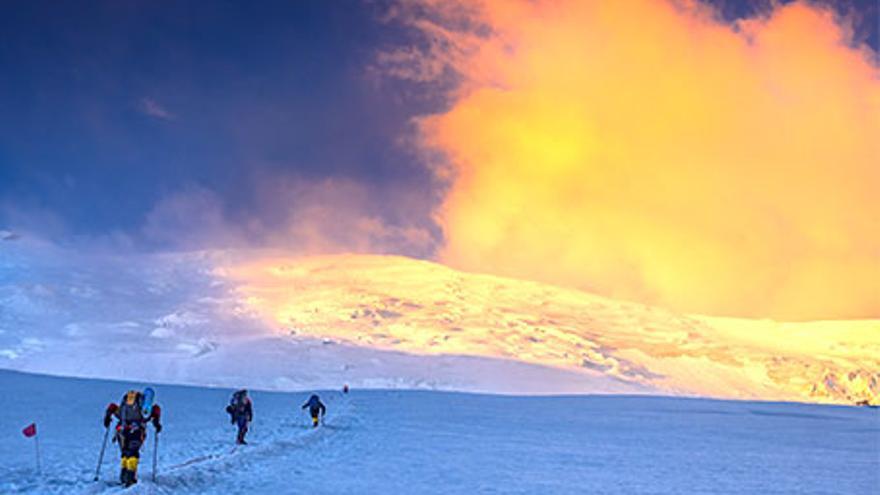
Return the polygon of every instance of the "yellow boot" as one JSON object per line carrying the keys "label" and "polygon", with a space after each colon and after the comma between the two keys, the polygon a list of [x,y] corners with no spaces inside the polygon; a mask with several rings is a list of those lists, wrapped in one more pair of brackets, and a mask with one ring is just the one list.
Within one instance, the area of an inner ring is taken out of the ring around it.
{"label": "yellow boot", "polygon": [[125,486],[130,486],[137,483],[137,476],[136,476],[139,459],[138,457],[128,456],[130,457],[122,457],[121,462],[121,467],[120,482]]}

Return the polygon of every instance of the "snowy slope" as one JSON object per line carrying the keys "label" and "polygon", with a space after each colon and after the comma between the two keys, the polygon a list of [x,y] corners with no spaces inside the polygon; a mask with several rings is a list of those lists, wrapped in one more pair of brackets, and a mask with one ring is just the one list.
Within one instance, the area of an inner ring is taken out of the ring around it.
{"label": "snowy slope", "polygon": [[[880,415],[876,409],[784,403],[733,402],[698,399],[623,396],[537,397],[494,396],[420,391],[354,391],[346,397],[335,391],[321,392],[329,408],[326,425],[316,430],[306,427],[306,416],[298,409],[307,393],[252,392],[257,412],[249,447],[232,448],[234,433],[223,410],[230,390],[158,385],[156,397],[165,409],[165,429],[161,435],[158,484],[148,483],[152,441],[145,448],[141,485],[125,491],[108,484],[116,476],[116,452],[110,448],[100,483],[91,482],[102,433],[100,420],[105,403],[117,399],[130,384],[0,372],[0,389],[13,400],[5,402],[0,429],[0,493],[57,494],[139,493],[210,494],[263,493],[470,493],[729,494],[738,493],[859,494],[874,493],[880,481]],[[32,442],[20,435],[20,427],[37,420],[44,454],[44,477],[34,477]]]}
{"label": "snowy slope", "polygon": [[221,272],[242,296],[243,304],[257,312],[269,326],[301,336],[330,338],[363,346],[432,355],[465,354],[511,359],[583,373],[595,372],[666,393],[728,398],[847,403],[866,401],[880,405],[880,320],[799,322],[794,323],[689,315],[534,282],[457,271],[435,263],[391,256],[340,255],[302,258],[263,257],[230,266]]}
{"label": "snowy slope", "polygon": [[246,386],[265,389],[288,390],[321,387],[337,387],[346,382],[356,387],[417,388],[518,393],[627,393],[651,391],[650,387],[626,382],[599,372],[581,373],[508,358],[456,355],[423,356],[398,350],[353,345],[328,337],[291,335],[271,327],[244,302],[234,283],[215,274],[218,257],[209,253],[118,255],[73,251],[30,239],[0,243],[0,368],[78,377],[129,379],[220,386]]}
{"label": "snowy slope", "polygon": [[[851,403],[865,400],[880,404],[880,321],[784,323],[687,315],[533,282],[459,272],[435,263],[391,256],[346,255],[291,258],[259,251],[147,254],[72,250],[24,237],[0,242],[0,368],[81,377],[132,379],[205,385],[246,386],[278,390],[335,387],[346,381],[357,387],[410,388],[532,394],[649,392],[730,398]],[[246,363],[231,368],[228,361]]]}

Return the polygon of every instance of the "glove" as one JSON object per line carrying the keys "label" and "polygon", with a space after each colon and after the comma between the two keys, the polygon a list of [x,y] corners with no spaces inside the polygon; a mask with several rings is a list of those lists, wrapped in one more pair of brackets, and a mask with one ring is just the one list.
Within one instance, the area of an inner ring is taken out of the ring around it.
{"label": "glove", "polygon": [[154,423],[154,425],[156,433],[160,433],[162,430],[162,425],[159,423]]}
{"label": "glove", "polygon": [[105,410],[105,414],[103,423],[105,428],[109,427],[112,420],[113,415],[117,412],[118,406],[114,403],[110,403]]}

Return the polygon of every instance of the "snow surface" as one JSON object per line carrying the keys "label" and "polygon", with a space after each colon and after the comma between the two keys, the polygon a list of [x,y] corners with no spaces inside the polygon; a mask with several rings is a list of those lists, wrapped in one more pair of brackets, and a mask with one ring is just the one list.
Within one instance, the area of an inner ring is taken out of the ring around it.
{"label": "snow surface", "polygon": [[[104,378],[290,391],[337,386],[344,381],[358,388],[408,388],[532,394],[587,393],[646,393],[653,389],[593,370],[574,371],[511,359],[455,355],[425,355],[353,345],[329,337],[297,336],[271,328],[244,304],[234,284],[214,273],[216,262],[209,253],[142,254],[112,255],[72,251],[29,238],[0,244],[0,369],[92,378]],[[137,359],[131,359],[131,349],[137,349]],[[241,364],[231,369],[230,360]]]}
{"label": "snow surface", "polygon": [[[312,430],[300,408],[308,393],[252,392],[256,415],[248,447],[233,447],[234,431],[223,409],[232,390],[157,385],[157,401],[164,407],[165,428],[161,434],[158,484],[149,483],[152,433],[142,454],[141,484],[126,491],[111,484],[117,474],[118,453],[110,444],[100,483],[91,482],[103,431],[100,420],[106,403],[118,400],[130,383],[50,377],[0,370],[0,389],[5,397],[0,424],[0,493],[52,494],[143,493],[477,493],[716,494],[739,493],[784,494],[874,494],[880,484],[880,415],[876,409],[838,406],[633,396],[571,396],[549,397],[496,396],[426,391],[354,391],[346,396],[337,391],[320,392],[329,409],[325,426]],[[32,441],[21,436],[21,428],[36,420],[45,464],[42,478],[34,475]]]}
{"label": "snow surface", "polygon": [[[0,369],[73,376],[229,387],[241,386],[286,391],[338,386],[343,380],[359,388],[410,388],[520,394],[647,393],[761,400],[880,404],[880,320],[784,323],[686,315],[531,282],[459,272],[438,264],[393,256],[357,255],[316,256],[293,259],[260,251],[144,253],[123,249],[75,249],[24,236],[0,242]],[[244,364],[233,369],[225,365],[230,359]],[[131,349],[137,349],[137,360],[130,359]]]}

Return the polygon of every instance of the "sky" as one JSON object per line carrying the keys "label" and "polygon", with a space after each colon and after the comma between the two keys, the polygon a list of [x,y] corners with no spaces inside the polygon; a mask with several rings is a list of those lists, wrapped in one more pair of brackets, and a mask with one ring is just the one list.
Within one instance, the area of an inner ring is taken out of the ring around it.
{"label": "sky", "polygon": [[353,252],[400,254],[437,261],[456,268],[577,287],[608,296],[705,314],[796,319],[880,318],[880,174],[878,168],[880,120],[876,2],[661,1],[424,2],[180,2],[112,1],[77,4],[35,1],[3,2],[0,14],[0,229],[75,249],[148,252],[272,248],[298,254]]}
{"label": "sky", "polygon": [[[416,93],[408,83],[380,84],[370,72],[377,49],[405,38],[400,29],[380,21],[383,5],[354,2],[261,2],[257,8],[240,2],[218,2],[208,9],[199,1],[160,6],[152,2],[111,2],[60,5],[42,2],[4,3],[0,28],[5,33],[0,53],[0,134],[0,205],[4,222],[12,228],[56,237],[125,235],[144,248],[178,247],[179,229],[218,230],[218,216],[236,225],[258,220],[265,230],[280,229],[286,214],[276,210],[284,198],[272,197],[297,184],[309,184],[342,194],[383,195],[397,204],[408,200],[405,195],[431,195],[431,173],[415,164],[410,152],[396,144],[413,116],[436,108],[435,95]],[[182,203],[202,209],[207,218],[180,219],[161,233],[156,227]],[[396,225],[416,222],[401,212],[373,201],[362,207]],[[427,210],[408,214],[427,216]],[[228,242],[211,238],[208,244]]]}

